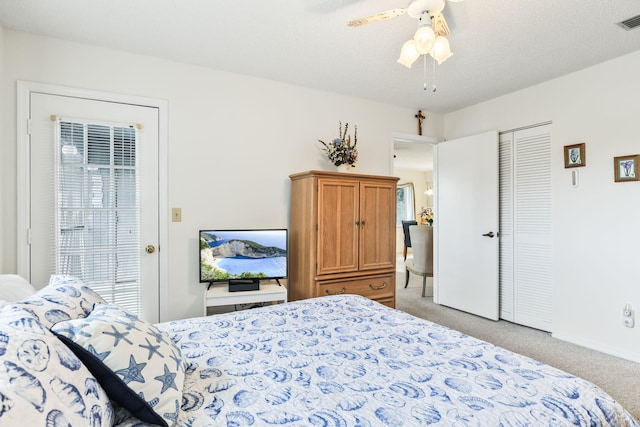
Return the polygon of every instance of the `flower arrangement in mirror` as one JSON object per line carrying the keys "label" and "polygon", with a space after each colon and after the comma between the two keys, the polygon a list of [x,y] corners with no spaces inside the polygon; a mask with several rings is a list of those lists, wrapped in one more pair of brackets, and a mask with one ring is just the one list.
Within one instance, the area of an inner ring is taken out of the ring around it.
{"label": "flower arrangement in mirror", "polygon": [[353,144],[351,140],[351,136],[347,134],[349,124],[345,122],[344,131],[342,127],[342,122],[339,122],[339,133],[337,138],[333,139],[330,143],[326,143],[322,140],[318,140],[323,146],[322,150],[325,152],[330,162],[339,168],[344,167],[348,168],[355,167],[355,163],[358,155],[358,151],[356,147],[357,143],[357,126],[354,127],[354,131]]}

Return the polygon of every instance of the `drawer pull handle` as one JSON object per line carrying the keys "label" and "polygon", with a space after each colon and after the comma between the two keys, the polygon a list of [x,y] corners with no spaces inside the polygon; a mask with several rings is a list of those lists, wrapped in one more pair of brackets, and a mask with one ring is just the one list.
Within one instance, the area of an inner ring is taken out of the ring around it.
{"label": "drawer pull handle", "polygon": [[378,286],[374,286],[373,284],[369,284],[370,288],[374,290],[378,290],[383,289],[387,286],[387,282],[384,282],[382,285]]}
{"label": "drawer pull handle", "polygon": [[326,289],[325,291],[327,295],[335,295],[344,294],[346,291],[346,287],[343,287],[340,291],[333,293],[331,293],[329,289]]}

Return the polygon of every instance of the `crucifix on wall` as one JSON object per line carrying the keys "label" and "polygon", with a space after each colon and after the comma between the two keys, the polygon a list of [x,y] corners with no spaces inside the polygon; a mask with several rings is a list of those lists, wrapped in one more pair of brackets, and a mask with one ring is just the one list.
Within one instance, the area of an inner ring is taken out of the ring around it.
{"label": "crucifix on wall", "polygon": [[426,120],[426,117],[422,112],[420,109],[417,114],[413,117],[417,118],[418,122],[418,135],[422,135],[422,123],[425,118]]}

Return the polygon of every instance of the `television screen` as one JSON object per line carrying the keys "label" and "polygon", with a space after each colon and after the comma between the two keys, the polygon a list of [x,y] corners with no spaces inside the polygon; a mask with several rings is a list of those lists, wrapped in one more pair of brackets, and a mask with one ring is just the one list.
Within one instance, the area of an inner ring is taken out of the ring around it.
{"label": "television screen", "polygon": [[288,270],[287,253],[288,234],[287,229],[258,229],[254,230],[200,230],[199,234],[200,254],[200,282],[232,281],[245,279],[249,280],[272,279],[286,278]]}

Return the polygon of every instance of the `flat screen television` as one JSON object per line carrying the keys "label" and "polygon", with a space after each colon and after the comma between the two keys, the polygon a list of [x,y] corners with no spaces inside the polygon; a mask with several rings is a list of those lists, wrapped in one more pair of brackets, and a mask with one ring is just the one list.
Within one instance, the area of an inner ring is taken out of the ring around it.
{"label": "flat screen television", "polygon": [[257,283],[261,280],[286,278],[288,273],[288,259],[287,255],[288,229],[256,229],[234,230],[199,230],[200,278],[200,283],[225,282],[233,283],[246,282]]}

